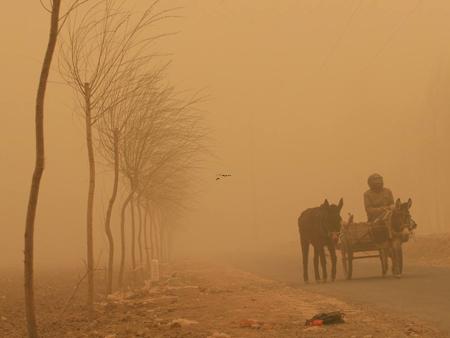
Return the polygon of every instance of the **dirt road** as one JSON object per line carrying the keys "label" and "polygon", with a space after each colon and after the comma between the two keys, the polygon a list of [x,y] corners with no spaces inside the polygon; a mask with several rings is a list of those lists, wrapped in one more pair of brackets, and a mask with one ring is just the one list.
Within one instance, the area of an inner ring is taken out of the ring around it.
{"label": "dirt road", "polygon": [[408,315],[433,323],[439,329],[450,332],[450,268],[436,268],[421,266],[415,266],[413,262],[406,262],[405,273],[401,279],[395,279],[391,277],[385,278],[380,277],[380,268],[378,259],[356,261],[354,267],[354,279],[350,281],[343,280],[341,265],[338,265],[338,279],[335,283],[317,284],[313,283],[306,285],[300,281],[300,263],[298,254],[293,253],[288,255],[286,253],[280,256],[271,254],[242,256],[234,262],[239,267],[264,277],[287,282],[292,286],[309,290],[359,304]]}

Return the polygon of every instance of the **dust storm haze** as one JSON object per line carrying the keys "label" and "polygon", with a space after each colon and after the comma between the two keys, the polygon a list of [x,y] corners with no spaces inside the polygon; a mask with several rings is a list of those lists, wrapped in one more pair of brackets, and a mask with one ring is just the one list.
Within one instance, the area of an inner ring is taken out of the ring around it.
{"label": "dust storm haze", "polygon": [[[422,234],[448,231],[450,183],[448,178],[449,162],[450,24],[450,4],[446,1],[293,1],[167,0],[158,5],[163,8],[181,7],[177,13],[180,17],[157,24],[156,32],[177,33],[161,40],[154,46],[162,58],[171,59],[169,78],[182,90],[193,91],[200,90],[208,96],[199,106],[210,131],[208,148],[212,154],[202,163],[188,209],[171,221],[176,229],[174,247],[179,253],[229,251],[298,241],[297,218],[302,210],[319,205],[326,198],[335,203],[344,197],[343,218],[351,211],[357,219],[365,219],[362,195],[367,188],[366,177],[375,172],[382,174],[396,197],[414,199],[412,212]],[[0,209],[2,265],[21,266],[26,205],[34,156],[34,106],[35,92],[48,32],[48,16],[37,1],[22,3],[9,1],[4,4],[0,16],[2,41],[0,99],[2,110],[0,117],[1,196]],[[81,266],[85,255],[85,214],[88,174],[83,127],[71,90],[63,85],[55,64],[51,73],[46,105],[46,168],[43,179],[36,225],[36,265],[52,266],[67,263]],[[99,161],[94,229],[96,255],[105,250],[107,244],[103,228],[104,215],[110,190],[111,171]],[[145,0],[127,1],[136,9],[144,8]],[[118,232],[119,214],[114,210],[113,231]],[[216,174],[233,175],[216,181]]]}

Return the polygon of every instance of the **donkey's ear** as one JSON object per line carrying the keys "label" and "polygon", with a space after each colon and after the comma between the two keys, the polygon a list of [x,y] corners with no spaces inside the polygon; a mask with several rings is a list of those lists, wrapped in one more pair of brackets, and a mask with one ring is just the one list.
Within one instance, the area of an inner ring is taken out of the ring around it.
{"label": "donkey's ear", "polygon": [[396,201],[395,205],[395,209],[396,207],[397,209],[400,208],[401,204],[401,201],[399,197]]}
{"label": "donkey's ear", "polygon": [[408,209],[410,209],[412,205],[412,200],[413,199],[409,198],[407,203]]}
{"label": "donkey's ear", "polygon": [[329,203],[327,199],[325,199],[324,203],[321,205],[324,207],[329,207]]}
{"label": "donkey's ear", "polygon": [[343,202],[344,204],[343,199],[342,197],[339,201],[338,205],[338,209],[341,210],[343,206]]}

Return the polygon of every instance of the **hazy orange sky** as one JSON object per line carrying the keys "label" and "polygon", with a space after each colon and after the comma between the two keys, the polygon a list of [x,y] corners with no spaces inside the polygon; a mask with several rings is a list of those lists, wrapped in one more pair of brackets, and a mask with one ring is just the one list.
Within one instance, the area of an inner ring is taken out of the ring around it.
{"label": "hazy orange sky", "polygon": [[[209,98],[201,107],[212,132],[212,149],[216,157],[204,165],[193,210],[178,223],[184,227],[181,244],[234,248],[253,241],[279,243],[297,240],[296,218],[303,209],[320,204],[325,197],[335,202],[342,196],[345,201],[343,216],[352,211],[360,220],[364,217],[362,198],[368,174],[380,172],[396,197],[414,199],[413,213],[423,232],[447,230],[448,213],[442,212],[449,202],[450,185],[446,173],[450,166],[448,140],[449,120],[447,116],[449,81],[450,4],[447,0],[424,1],[398,0],[309,1],[279,0],[238,1],[224,0],[167,0],[160,3],[160,9],[179,6],[182,18],[170,20],[154,28],[159,32],[179,32],[157,44],[157,49],[173,60],[170,70],[170,80],[181,90],[204,89]],[[0,156],[1,160],[0,237],[4,263],[20,264],[26,203],[34,158],[34,98],[48,31],[48,15],[37,1],[21,2],[6,2],[0,14],[1,72]],[[36,227],[38,262],[47,264],[68,260],[80,262],[84,256],[85,216],[87,169],[82,121],[75,111],[75,102],[69,89],[57,83],[50,83],[46,107],[46,165]],[[100,166],[96,214],[97,251],[106,243],[101,224],[109,191],[109,169]],[[148,1],[132,0],[125,2],[132,8],[141,9]],[[60,81],[56,57],[50,81]],[[215,182],[216,173],[232,173],[231,179]]]}

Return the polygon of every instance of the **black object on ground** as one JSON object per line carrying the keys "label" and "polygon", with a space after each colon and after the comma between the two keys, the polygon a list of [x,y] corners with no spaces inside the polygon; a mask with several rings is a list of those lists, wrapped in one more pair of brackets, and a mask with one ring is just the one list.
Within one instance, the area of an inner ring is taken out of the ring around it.
{"label": "black object on ground", "polygon": [[320,313],[314,316],[310,319],[305,321],[305,326],[322,325],[336,324],[340,323],[344,323],[344,314],[340,311],[334,311],[336,312]]}

